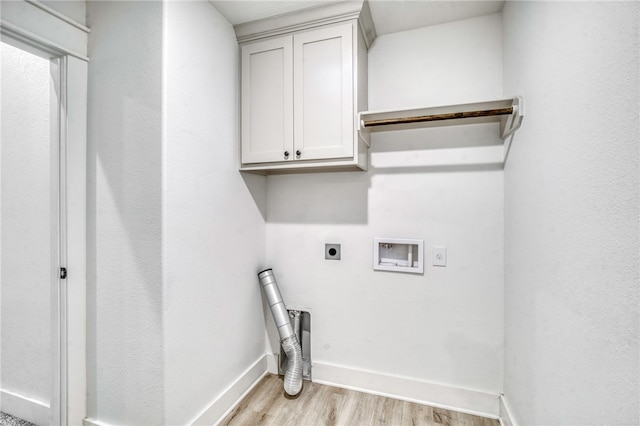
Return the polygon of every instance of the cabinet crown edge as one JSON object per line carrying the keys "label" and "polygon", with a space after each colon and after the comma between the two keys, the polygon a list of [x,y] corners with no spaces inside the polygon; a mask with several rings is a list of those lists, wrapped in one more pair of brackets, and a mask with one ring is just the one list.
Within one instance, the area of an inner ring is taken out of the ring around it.
{"label": "cabinet crown edge", "polygon": [[350,0],[330,3],[275,16],[235,25],[234,29],[238,43],[241,44],[264,38],[276,36],[319,26],[357,19],[366,45],[368,50],[376,37],[376,32],[367,0]]}

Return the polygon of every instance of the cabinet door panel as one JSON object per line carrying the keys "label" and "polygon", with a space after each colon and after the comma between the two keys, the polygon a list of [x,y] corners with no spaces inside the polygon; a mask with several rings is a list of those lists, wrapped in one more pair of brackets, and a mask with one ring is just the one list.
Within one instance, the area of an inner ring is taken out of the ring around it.
{"label": "cabinet door panel", "polygon": [[295,117],[294,130],[295,149],[301,151],[300,160],[327,159],[349,157],[353,156],[354,113],[353,108],[353,27],[351,23],[339,26],[330,27],[294,35],[294,113]]}
{"label": "cabinet door panel", "polygon": [[[292,35],[242,46],[242,163],[253,163],[292,160],[295,156],[293,150],[293,120]],[[289,152],[288,159],[284,156],[285,151]]]}

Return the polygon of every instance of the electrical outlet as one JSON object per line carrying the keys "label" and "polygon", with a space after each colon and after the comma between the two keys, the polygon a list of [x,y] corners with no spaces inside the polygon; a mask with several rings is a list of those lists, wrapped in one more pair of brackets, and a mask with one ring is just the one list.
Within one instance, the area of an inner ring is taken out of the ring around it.
{"label": "electrical outlet", "polygon": [[433,246],[432,249],[432,262],[433,266],[439,266],[446,267],[446,247],[442,246]]}
{"label": "electrical outlet", "polygon": [[325,259],[328,260],[340,260],[341,258],[341,245],[339,244],[325,244]]}

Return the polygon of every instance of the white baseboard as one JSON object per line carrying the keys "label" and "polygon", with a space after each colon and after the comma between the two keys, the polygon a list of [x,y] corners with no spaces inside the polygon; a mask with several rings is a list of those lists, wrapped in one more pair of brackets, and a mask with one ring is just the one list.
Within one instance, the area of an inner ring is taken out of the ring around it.
{"label": "white baseboard", "polygon": [[350,367],[316,362],[312,366],[312,381],[318,383],[354,390],[437,407],[480,416],[497,419],[499,418],[499,395],[486,392],[465,389],[419,380],[414,378],[362,370]]}
{"label": "white baseboard", "polygon": [[514,418],[504,395],[505,394],[500,394],[500,422],[502,426],[518,426]]}
{"label": "white baseboard", "polygon": [[269,353],[266,354],[267,364],[267,372],[271,374],[275,374],[275,375],[279,374],[279,368],[278,370],[279,362],[279,354]]}
{"label": "white baseboard", "polygon": [[96,419],[89,418],[85,418],[83,421],[83,426],[113,426],[109,424],[102,422]]}
{"label": "white baseboard", "polygon": [[[226,389],[203,410],[195,419],[188,423],[191,425],[215,425],[224,419],[246,395],[267,373],[267,356],[263,355],[252,365],[246,370]],[[89,418],[85,418],[83,422],[83,426],[113,426],[96,419]]]}
{"label": "white baseboard", "polygon": [[41,426],[49,425],[50,421],[50,409],[49,405],[43,402],[30,398],[5,390],[0,390],[0,411]]}
{"label": "white baseboard", "polygon": [[251,366],[246,370],[205,409],[192,421],[188,424],[193,425],[215,425],[222,421],[263,377],[267,374],[267,356],[263,355]]}

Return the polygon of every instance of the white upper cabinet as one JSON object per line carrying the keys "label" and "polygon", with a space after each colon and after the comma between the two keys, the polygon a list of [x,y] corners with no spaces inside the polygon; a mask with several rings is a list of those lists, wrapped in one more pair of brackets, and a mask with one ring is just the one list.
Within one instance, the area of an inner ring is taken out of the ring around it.
{"label": "white upper cabinet", "polygon": [[338,26],[325,28],[294,35],[294,118],[294,144],[296,151],[296,159],[319,160],[352,157],[354,150],[354,118],[352,24],[346,24]]}
{"label": "white upper cabinet", "polygon": [[259,22],[261,31],[251,32],[246,23],[236,30],[241,46],[241,159],[240,170],[264,173],[279,173],[330,170],[367,170],[368,143],[359,136],[357,122],[358,111],[366,110],[367,45],[365,33],[359,25],[359,11],[330,18],[321,16],[322,25],[306,20],[303,26],[295,23],[295,14],[273,23],[271,28],[265,28],[264,20]]}
{"label": "white upper cabinet", "polygon": [[242,163],[255,163],[285,161],[289,159],[293,150],[293,100],[292,35],[250,44],[242,47],[242,133]]}

